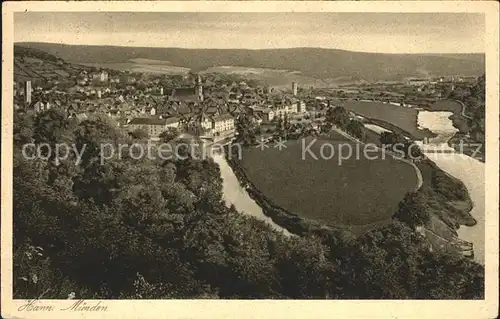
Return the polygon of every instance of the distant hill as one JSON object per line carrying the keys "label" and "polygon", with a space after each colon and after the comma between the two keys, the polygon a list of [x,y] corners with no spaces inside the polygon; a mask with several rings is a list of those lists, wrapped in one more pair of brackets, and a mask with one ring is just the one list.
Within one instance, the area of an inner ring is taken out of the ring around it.
{"label": "distant hill", "polygon": [[440,75],[454,75],[479,76],[484,73],[484,54],[388,54],[355,52],[333,49],[309,48],[273,49],[255,50],[233,49],[192,49],[101,46],[52,44],[48,43],[17,43],[16,47],[33,48],[61,58],[69,62],[98,64],[127,63],[131,61],[144,61],[151,60],[164,61],[172,66],[188,68],[195,72],[204,71],[213,67],[230,66],[298,71],[304,76],[325,80],[346,77],[358,80],[394,80],[409,77]]}

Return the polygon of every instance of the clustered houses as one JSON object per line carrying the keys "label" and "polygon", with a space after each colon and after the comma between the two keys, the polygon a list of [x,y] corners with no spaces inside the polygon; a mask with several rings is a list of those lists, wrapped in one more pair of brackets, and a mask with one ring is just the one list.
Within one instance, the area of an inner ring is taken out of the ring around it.
{"label": "clustered houses", "polygon": [[235,119],[229,112],[224,100],[214,98],[206,100],[204,95],[202,81],[200,76],[198,76],[194,87],[183,87],[159,91],[167,93],[160,101],[156,101],[157,107],[150,105],[146,106],[140,116],[130,119],[125,126],[130,130],[135,130],[139,128],[145,129],[149,134],[149,138],[158,138],[160,134],[168,128],[176,128],[183,131],[210,138],[217,140],[234,137],[235,131]]}
{"label": "clustered houses", "polygon": [[107,82],[108,80],[108,72],[104,71],[102,71],[96,74],[93,74],[92,76],[94,80],[97,80],[101,82]]}
{"label": "clustered houses", "polygon": [[[152,139],[158,138],[160,134],[169,128],[176,128],[181,131],[193,133],[216,140],[222,140],[235,137],[235,119],[242,115],[250,115],[257,123],[270,122],[276,118],[291,114],[305,113],[305,103],[297,99],[298,87],[296,83],[292,84],[291,93],[276,91],[267,87],[253,87],[245,82],[222,82],[218,79],[206,80],[203,84],[200,75],[194,78],[194,85],[186,87],[181,85],[192,80],[189,76],[177,76],[165,77],[110,70],[99,70],[89,67],[77,66],[63,63],[59,66],[65,70],[54,70],[54,78],[16,81],[14,85],[14,102],[16,110],[38,112],[53,108],[63,109],[71,117],[81,121],[96,115],[109,117],[119,126],[128,131],[144,129]],[[164,83],[177,83],[172,86]]]}

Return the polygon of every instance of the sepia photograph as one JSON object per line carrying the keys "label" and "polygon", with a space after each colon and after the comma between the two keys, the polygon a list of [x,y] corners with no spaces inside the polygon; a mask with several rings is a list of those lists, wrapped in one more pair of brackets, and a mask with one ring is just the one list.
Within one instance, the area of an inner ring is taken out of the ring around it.
{"label": "sepia photograph", "polygon": [[[105,4],[49,4],[36,8],[28,3],[9,4],[3,50],[2,153],[2,318],[30,318],[53,315],[108,315],[137,300],[148,300],[148,317],[161,316],[160,306],[185,300],[183,311],[210,300],[266,300],[273,303],[315,300],[317,312],[327,300],[357,301],[350,310],[370,300],[425,300],[475,300],[476,313],[462,313],[462,317],[494,318],[498,302],[498,261],[498,6],[437,3],[434,12],[406,2],[408,8],[372,3],[320,7],[257,3],[219,4],[200,3],[197,9],[160,4],[156,7],[112,2]],[[428,317],[433,312],[412,305],[414,318]],[[235,317],[230,311],[223,315],[197,313],[197,317]],[[246,303],[246,317],[261,317]],[[139,306],[124,316],[139,317]],[[297,317],[284,313],[266,317]]]}

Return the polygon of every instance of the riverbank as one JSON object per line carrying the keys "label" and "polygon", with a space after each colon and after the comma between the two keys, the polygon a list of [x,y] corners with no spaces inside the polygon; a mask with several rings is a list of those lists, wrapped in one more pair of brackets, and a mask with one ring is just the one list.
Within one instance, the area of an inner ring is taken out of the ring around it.
{"label": "riverbank", "polygon": [[219,166],[221,172],[221,176],[223,180],[223,198],[227,205],[227,206],[234,205],[237,211],[254,217],[267,223],[275,229],[284,233],[285,235],[290,236],[290,232],[286,229],[276,224],[270,217],[266,216],[261,208],[249,195],[245,188],[241,186],[234,172],[223,154],[214,154],[213,159]]}
{"label": "riverbank", "polygon": [[440,125],[435,126],[442,132],[445,132],[450,136],[444,137],[445,141],[439,143],[446,143],[457,152],[462,153],[482,162],[485,163],[485,153],[484,144],[476,141],[469,137],[470,125],[470,121],[472,118],[466,114],[466,104],[459,100],[443,99],[424,109],[430,112],[451,112],[444,122],[450,122],[451,124],[456,130],[452,128],[445,129]]}
{"label": "riverbank", "polygon": [[407,137],[411,138],[413,140],[422,140],[426,138],[430,138],[436,135],[429,130],[425,129],[420,129],[417,124],[419,108],[413,107],[406,107],[384,102],[364,101],[346,101],[339,104],[339,105],[356,115],[363,117],[366,121]]}
{"label": "riverbank", "polygon": [[[453,140],[453,136],[450,140],[442,140],[445,138],[440,138],[441,144],[427,144],[421,146],[427,157],[438,167],[449,176],[461,181],[467,191],[470,203],[470,209],[467,214],[471,217],[466,216],[468,220],[474,220],[474,222],[462,222],[454,232],[461,239],[473,243],[474,249],[474,259],[478,262],[484,264],[484,247],[485,225],[484,217],[485,213],[484,192],[484,162],[460,152],[455,152],[454,148],[447,145]],[[444,137],[456,134],[458,135],[456,127],[450,128],[451,119],[447,118],[447,123],[438,120],[426,122],[422,120],[422,125]],[[448,153],[442,152],[442,150],[446,150],[451,151]],[[435,114],[437,118],[440,114]],[[436,149],[441,151],[435,152]]]}

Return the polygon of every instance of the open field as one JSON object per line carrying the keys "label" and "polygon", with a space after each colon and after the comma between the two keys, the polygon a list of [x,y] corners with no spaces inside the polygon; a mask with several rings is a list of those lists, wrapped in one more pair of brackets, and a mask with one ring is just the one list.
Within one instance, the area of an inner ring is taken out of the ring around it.
{"label": "open field", "polygon": [[169,61],[161,60],[150,59],[142,58],[136,58],[134,59],[130,59],[130,63],[131,62],[139,64],[143,64],[160,65],[171,65],[173,64]]}
{"label": "open field", "polygon": [[187,68],[169,65],[167,61],[158,61],[157,64],[152,63],[151,60],[147,61],[141,61],[147,59],[135,59],[140,61],[135,62],[113,63],[79,63],[83,65],[104,68],[125,71],[144,73],[150,73],[173,74],[186,74],[191,70]]}
{"label": "open field", "polygon": [[297,82],[302,87],[309,87],[311,86],[319,88],[333,87],[342,84],[355,82],[352,78],[348,77],[328,78],[321,79],[303,75],[298,71],[280,69],[262,68],[254,68],[238,66],[215,66],[202,71],[202,73],[217,73],[236,74],[249,78],[247,79],[257,80],[276,88],[290,88],[292,82]]}
{"label": "open field", "polygon": [[[320,159],[316,160],[307,154],[303,160],[302,154],[303,144],[308,145],[313,139],[309,138],[304,141],[287,141],[287,148],[280,151],[271,147],[262,151],[256,147],[244,150],[241,164],[245,170],[250,181],[269,199],[277,205],[302,217],[334,226],[359,226],[382,222],[391,218],[405,194],[413,190],[417,182],[417,178],[413,168],[408,164],[395,160],[389,156],[372,160],[365,157],[361,146],[360,157],[355,156],[341,161],[339,166],[338,154],[342,144],[356,145],[339,135],[332,140],[317,140],[310,149]],[[321,159],[320,153],[321,146],[327,143],[333,145],[335,156],[330,159]],[[353,147],[354,155],[357,150]],[[347,154],[344,147],[343,154]]]}
{"label": "open field", "polygon": [[394,126],[398,127],[407,132],[415,139],[423,139],[426,137],[431,137],[435,136],[429,131],[420,130],[417,125],[418,110],[411,108],[393,105],[392,104],[376,102],[350,101],[346,101],[341,104],[346,109],[370,119],[378,120],[376,124],[388,129],[392,131],[392,127],[385,127],[382,122],[390,123]]}

